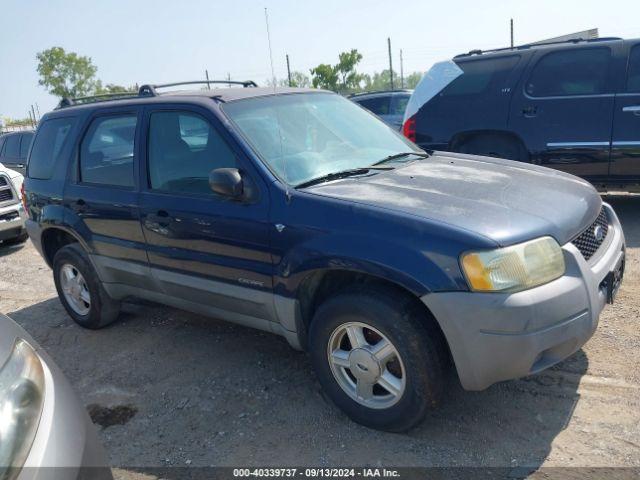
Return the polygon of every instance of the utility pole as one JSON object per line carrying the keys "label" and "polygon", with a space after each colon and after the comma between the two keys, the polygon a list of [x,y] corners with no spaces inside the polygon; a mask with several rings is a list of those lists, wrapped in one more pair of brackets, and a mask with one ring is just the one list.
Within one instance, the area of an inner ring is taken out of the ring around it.
{"label": "utility pole", "polygon": [[31,122],[32,128],[35,128],[34,118],[33,120],[32,115],[32,114],[30,110],[28,110],[28,114],[30,122]]}
{"label": "utility pole", "polygon": [[288,78],[288,86],[291,87],[292,87],[292,81],[290,67],[289,55],[287,53],[286,55],[287,70]]}
{"label": "utility pole", "polygon": [[[227,81],[229,82],[231,81],[231,77],[229,71],[227,74]],[[231,87],[231,83],[229,83],[228,86]]]}
{"label": "utility pole", "polygon": [[404,85],[403,66],[403,53],[401,48],[400,50],[400,74],[401,88],[404,89]]}
{"label": "utility pole", "polygon": [[209,70],[205,69],[205,73],[207,82],[207,86],[209,90],[210,89],[209,76],[208,71]]}
{"label": "utility pole", "polygon": [[33,123],[34,129],[37,123],[37,120],[34,107],[32,103],[31,106],[31,111],[33,118]]}
{"label": "utility pole", "polygon": [[514,47],[514,30],[513,19],[510,19],[510,41],[511,49],[515,48]]}
{"label": "utility pole", "polygon": [[392,60],[391,47],[390,37],[388,37],[388,51],[389,61],[390,81],[390,89],[392,90],[394,89],[393,76]]}
{"label": "utility pole", "polygon": [[[41,116],[38,104],[37,103],[35,104],[38,117],[39,120],[41,118]],[[136,92],[138,89],[136,85],[136,87]]]}

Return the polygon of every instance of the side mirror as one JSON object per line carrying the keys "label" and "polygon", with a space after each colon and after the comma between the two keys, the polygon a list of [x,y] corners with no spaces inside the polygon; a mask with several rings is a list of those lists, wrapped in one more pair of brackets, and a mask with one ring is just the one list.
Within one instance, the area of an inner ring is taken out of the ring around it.
{"label": "side mirror", "polygon": [[242,196],[244,192],[244,187],[242,177],[238,169],[234,168],[219,168],[211,171],[209,175],[209,183],[211,190],[215,193],[225,197],[234,198],[238,198]]}

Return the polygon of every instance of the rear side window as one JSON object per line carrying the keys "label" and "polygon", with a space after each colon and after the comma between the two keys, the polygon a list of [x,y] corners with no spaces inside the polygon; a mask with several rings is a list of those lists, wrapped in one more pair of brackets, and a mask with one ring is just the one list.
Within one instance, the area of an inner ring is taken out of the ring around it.
{"label": "rear side window", "polygon": [[8,136],[5,143],[4,148],[3,156],[10,158],[19,158],[20,142],[20,135],[16,135],[12,135]]}
{"label": "rear side window", "polygon": [[80,178],[82,182],[123,187],[134,187],[134,148],[137,117],[134,113],[120,116],[112,116],[96,118],[91,124],[81,143],[80,152]]}
{"label": "rear side window", "polygon": [[391,107],[390,111],[392,115],[404,115],[410,96],[411,95],[396,95],[392,97]]}
{"label": "rear side window", "polygon": [[28,175],[30,178],[41,179],[47,179],[51,178],[65,142],[68,138],[72,127],[75,122],[75,118],[69,117],[48,120],[41,124],[34,139],[29,158]]}
{"label": "rear side window", "polygon": [[591,49],[576,49],[554,52],[547,54],[536,64],[525,85],[526,94],[535,97],[583,95],[590,95],[606,93],[609,61],[611,56],[609,48],[593,48]]}
{"label": "rear side window", "polygon": [[22,135],[22,137],[20,147],[20,155],[19,155],[21,159],[26,159],[28,152],[30,146],[33,139],[33,134],[31,133],[27,133]]}
{"label": "rear side window", "polygon": [[640,93],[640,45],[636,45],[631,51],[628,68],[627,81],[627,92]]}
{"label": "rear side window", "polygon": [[150,186],[152,189],[172,192],[214,195],[209,186],[209,174],[213,169],[229,167],[236,168],[237,164],[233,151],[206,119],[195,113],[175,111],[153,112],[150,117],[148,148],[148,165]]}
{"label": "rear side window", "polygon": [[358,102],[359,104],[368,110],[377,115],[385,115],[389,113],[389,106],[390,100],[388,96],[384,96],[380,97],[376,97],[359,101]]}
{"label": "rear side window", "polygon": [[463,70],[463,74],[458,77],[442,90],[441,96],[446,97],[461,97],[488,93],[492,88],[497,95],[499,89],[503,86],[509,74],[518,62],[520,57],[515,55],[498,58],[477,60],[461,62],[457,62],[458,67]]}

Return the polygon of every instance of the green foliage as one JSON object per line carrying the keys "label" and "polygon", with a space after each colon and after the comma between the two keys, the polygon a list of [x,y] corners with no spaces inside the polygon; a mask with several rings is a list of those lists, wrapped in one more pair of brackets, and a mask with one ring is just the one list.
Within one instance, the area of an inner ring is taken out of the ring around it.
{"label": "green foliage", "polygon": [[339,92],[344,94],[360,89],[361,83],[366,77],[355,70],[356,65],[362,60],[363,56],[355,48],[347,52],[339,53],[337,65],[321,64],[311,70],[312,80],[312,85],[316,88],[321,88]]}
{"label": "green foliage", "polygon": [[7,117],[3,118],[3,123],[5,127],[10,127],[31,126],[33,121],[29,118],[15,119]]}
{"label": "green foliage", "polygon": [[[311,83],[309,77],[302,72],[296,71],[291,72],[291,80],[292,78],[291,86],[294,87],[306,88],[310,87]],[[285,80],[286,85],[288,85],[288,80],[289,79]]]}
{"label": "green foliage", "polygon": [[136,92],[138,91],[138,86],[132,86],[126,87],[114,84],[108,84],[103,86],[101,81],[97,79],[94,94],[98,95],[99,94],[127,93]]}
{"label": "green foliage", "polygon": [[415,88],[422,78],[424,73],[420,72],[413,72],[404,79],[404,87],[410,89],[415,89]]}
{"label": "green foliage", "polygon": [[338,79],[338,75],[334,67],[328,64],[321,64],[310,70],[312,77],[312,84],[314,88],[320,88],[330,90],[337,91]]}
{"label": "green foliage", "polygon": [[89,95],[95,91],[97,82],[96,77],[97,67],[93,65],[91,59],[85,56],[80,56],[73,52],[66,53],[62,47],[53,47],[36,54],[38,62],[37,70],[40,76],[39,84],[45,86],[50,93],[59,97],[77,97]]}

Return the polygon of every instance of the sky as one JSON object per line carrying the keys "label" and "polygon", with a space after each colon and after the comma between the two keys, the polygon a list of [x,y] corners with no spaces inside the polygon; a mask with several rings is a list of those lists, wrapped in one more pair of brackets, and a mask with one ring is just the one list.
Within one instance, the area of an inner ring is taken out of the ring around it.
{"label": "sky", "polygon": [[394,70],[399,71],[399,50],[403,50],[404,72],[425,71],[435,62],[472,49],[504,47],[509,45],[509,19],[514,19],[515,44],[520,44],[597,27],[601,36],[640,37],[640,0],[538,0],[534,1],[454,0],[438,1],[324,0],[320,1],[270,0],[181,0],[0,0],[0,117],[25,118],[32,103],[43,115],[58,103],[38,82],[36,53],[54,46],[88,56],[98,68],[97,76],[105,83],[127,85],[203,79],[207,69],[211,78],[251,79],[263,85],[271,76],[264,8],[268,10],[275,77],[286,78],[286,53],[290,56],[291,69],[305,72],[321,63],[336,63],[339,52],[355,48],[364,55],[357,71],[368,73],[388,68],[387,37],[391,38]]}

